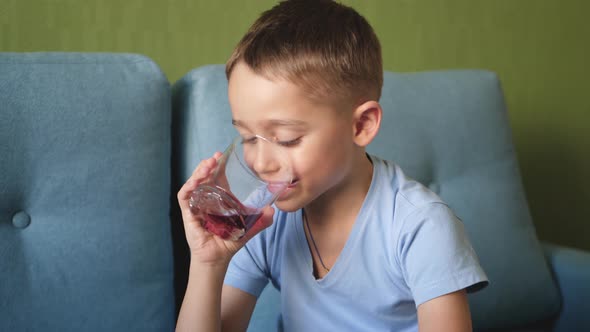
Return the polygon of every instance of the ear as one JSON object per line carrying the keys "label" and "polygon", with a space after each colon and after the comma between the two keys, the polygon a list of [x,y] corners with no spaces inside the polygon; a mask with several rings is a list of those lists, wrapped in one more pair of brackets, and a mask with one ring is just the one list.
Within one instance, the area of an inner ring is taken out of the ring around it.
{"label": "ear", "polygon": [[377,134],[379,130],[382,117],[382,109],[379,103],[375,101],[367,101],[356,108],[353,112],[353,140],[357,146],[366,147],[374,138]]}

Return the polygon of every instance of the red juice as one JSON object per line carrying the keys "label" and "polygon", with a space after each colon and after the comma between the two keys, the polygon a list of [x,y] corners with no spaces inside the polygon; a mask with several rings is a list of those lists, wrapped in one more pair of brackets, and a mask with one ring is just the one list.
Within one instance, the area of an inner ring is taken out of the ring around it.
{"label": "red juice", "polygon": [[[236,240],[242,237],[253,224],[263,213],[259,213],[257,214],[241,214],[227,215],[205,214],[203,225],[208,231],[224,239],[229,239]],[[250,224],[250,227],[246,226]]]}
{"label": "red juice", "polygon": [[262,213],[254,209],[244,206],[235,196],[221,188],[204,185],[197,188],[191,197],[190,204],[191,212],[202,217],[201,222],[204,228],[208,231],[224,239],[238,240],[252,227],[255,221],[259,219]]}

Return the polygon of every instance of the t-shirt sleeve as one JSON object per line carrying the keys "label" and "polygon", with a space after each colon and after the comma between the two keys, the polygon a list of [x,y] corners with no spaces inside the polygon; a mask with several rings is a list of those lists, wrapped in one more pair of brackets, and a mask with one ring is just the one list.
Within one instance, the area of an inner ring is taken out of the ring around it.
{"label": "t-shirt sleeve", "polygon": [[246,245],[235,254],[231,261],[226,274],[224,282],[226,284],[242,290],[258,297],[264,288],[268,284],[269,276],[269,269],[267,265],[264,242],[264,230],[245,244]]}
{"label": "t-shirt sleeve", "polygon": [[402,229],[398,243],[397,254],[403,271],[404,277],[413,295],[416,307],[425,302],[440,296],[463,289],[473,292],[485,287],[488,283],[487,277],[479,263],[477,256],[470,243],[462,223],[455,215],[448,206],[442,203],[431,203],[406,217]]}

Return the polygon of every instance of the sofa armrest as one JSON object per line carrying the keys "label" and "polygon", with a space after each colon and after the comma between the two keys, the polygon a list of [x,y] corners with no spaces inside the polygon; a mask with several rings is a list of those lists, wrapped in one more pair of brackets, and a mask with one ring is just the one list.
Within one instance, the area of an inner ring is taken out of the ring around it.
{"label": "sofa armrest", "polygon": [[563,331],[590,331],[590,252],[577,249],[569,248],[548,243],[544,243],[543,246],[546,258],[553,272],[554,277],[560,289],[562,301],[560,315],[556,321],[554,331],[558,332]]}

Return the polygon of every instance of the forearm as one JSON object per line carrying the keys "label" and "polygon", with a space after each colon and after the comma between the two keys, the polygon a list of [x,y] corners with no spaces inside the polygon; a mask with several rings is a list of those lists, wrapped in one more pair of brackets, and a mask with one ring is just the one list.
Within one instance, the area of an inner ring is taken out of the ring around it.
{"label": "forearm", "polygon": [[187,287],[179,315],[176,328],[177,332],[199,331],[208,332],[214,332],[221,331],[221,295],[224,277],[227,269],[227,265],[217,266],[205,266],[191,262],[189,273],[189,278]]}

